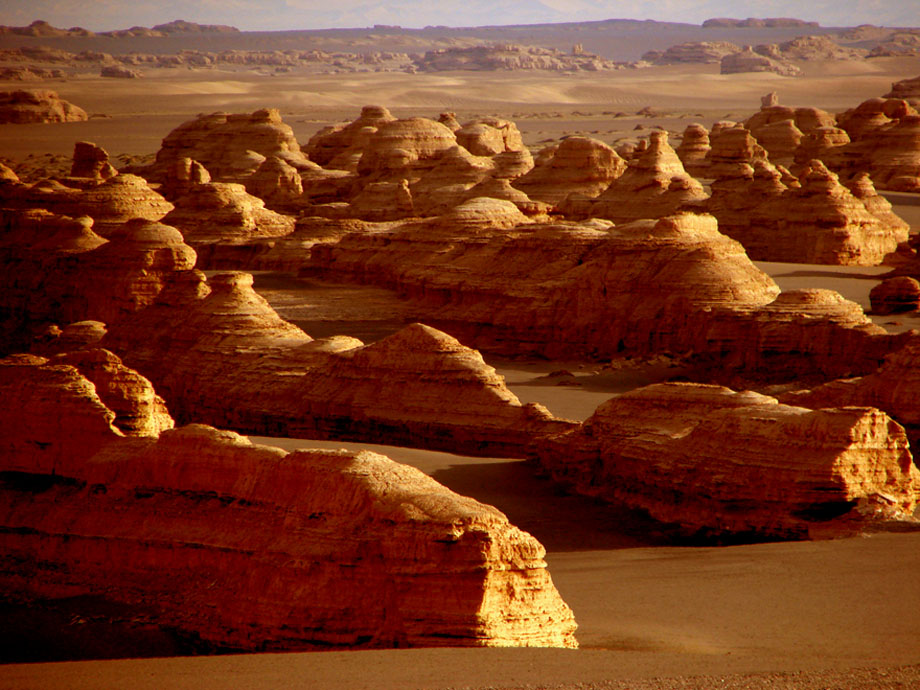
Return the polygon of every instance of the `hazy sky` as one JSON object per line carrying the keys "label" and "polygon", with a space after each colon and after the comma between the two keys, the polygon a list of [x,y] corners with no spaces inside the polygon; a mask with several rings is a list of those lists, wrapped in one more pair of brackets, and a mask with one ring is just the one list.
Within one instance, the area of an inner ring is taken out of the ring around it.
{"label": "hazy sky", "polygon": [[613,18],[654,19],[698,24],[710,17],[795,17],[819,22],[825,26],[850,26],[866,23],[893,26],[920,26],[920,0],[459,0],[65,0],[0,0],[0,24],[25,25],[38,18],[62,27],[81,26],[94,30],[125,28],[135,25],[149,26],[179,18],[202,23],[230,24],[244,30],[267,30],[370,26],[374,24],[398,24],[405,27],[422,27],[428,25],[469,26],[595,20]]}

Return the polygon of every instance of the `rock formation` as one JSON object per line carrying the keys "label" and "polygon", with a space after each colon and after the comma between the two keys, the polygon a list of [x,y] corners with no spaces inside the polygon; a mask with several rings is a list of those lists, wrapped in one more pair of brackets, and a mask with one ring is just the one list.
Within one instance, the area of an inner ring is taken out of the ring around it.
{"label": "rock formation", "polygon": [[754,171],[715,181],[706,208],[717,217],[722,231],[742,243],[753,260],[850,265],[877,265],[907,239],[908,227],[902,222],[892,222],[878,205],[879,216],[874,215],[867,207],[876,203],[874,191],[863,187],[860,192],[869,202],[855,196],[819,161],[811,161],[802,174],[800,188],[788,188],[781,182],[781,174],[766,163],[759,163]]}
{"label": "rock formation", "polygon": [[175,208],[163,218],[163,222],[178,229],[187,243],[194,247],[200,244],[227,241],[244,241],[254,237],[274,237],[286,235],[294,230],[295,218],[266,209],[262,200],[247,193],[242,184],[213,182],[191,186],[187,193],[175,200]]}
{"label": "rock formation", "polygon": [[819,60],[861,60],[866,56],[868,51],[861,49],[841,46],[826,35],[811,35],[809,36],[802,36],[777,44],[758,45],[754,50],[758,53],[773,58],[779,58],[785,60],[802,60],[806,61]]}
{"label": "rock formation", "polygon": [[687,173],[696,177],[708,177],[708,167],[707,155],[711,149],[709,133],[704,126],[698,123],[692,123],[685,128],[680,145],[675,150]]}
{"label": "rock formation", "polygon": [[811,389],[791,392],[782,395],[781,399],[788,404],[799,405],[816,409],[829,407],[870,406],[879,408],[905,427],[912,445],[920,441],[920,407],[917,403],[918,372],[920,372],[920,344],[911,341],[904,347],[889,354],[877,370],[860,377],[839,379]]}
{"label": "rock formation", "polygon": [[882,57],[915,57],[920,55],[920,33],[915,29],[913,30],[897,31],[890,34],[867,54],[869,58]]}
{"label": "rock formation", "polygon": [[417,70],[427,72],[469,70],[479,71],[506,70],[598,71],[621,69],[624,65],[592,55],[584,53],[578,54],[567,53],[560,50],[512,44],[494,44],[463,47],[452,47],[426,51],[424,55],[415,60]]}
{"label": "rock formation", "polygon": [[571,194],[578,194],[591,198],[596,196],[625,171],[626,163],[611,147],[596,139],[578,136],[570,136],[551,148],[541,151],[532,170],[512,182],[512,186],[526,193],[530,198],[554,204],[560,202]]}
{"label": "rock formation", "polygon": [[779,404],[776,398],[709,385],[671,383],[648,386],[619,396],[601,405],[590,419],[576,429],[538,443],[533,456],[552,478],[573,485],[577,491],[646,511],[657,520],[677,526],[682,533],[780,538],[804,538],[842,528],[840,523],[909,518],[917,503],[920,473],[914,465],[903,428],[877,409],[855,407],[814,411]]}
{"label": "rock formation", "polygon": [[819,27],[818,22],[807,21],[794,18],[749,18],[745,19],[729,18],[712,18],[705,20],[702,24],[702,28],[734,28],[765,27]]}
{"label": "rock formation", "polygon": [[891,98],[908,100],[915,99],[920,99],[920,76],[903,80],[893,83],[890,91],[883,96],[886,98]]}
{"label": "rock formation", "polygon": [[87,113],[82,109],[60,98],[55,91],[45,90],[18,90],[0,92],[0,124],[51,123],[84,121],[88,119]]}
{"label": "rock formation", "polygon": [[720,63],[723,57],[741,51],[740,46],[726,41],[691,41],[672,46],[663,51],[650,51],[643,54],[642,59],[659,65],[689,63]]}
{"label": "rock formation", "polygon": [[102,148],[90,142],[77,142],[74,147],[73,162],[70,174],[73,177],[89,178],[101,182],[116,176],[118,172],[109,162],[108,153]]}
{"label": "rock formation", "polygon": [[310,160],[326,168],[357,171],[357,163],[364,148],[370,138],[382,125],[396,120],[386,107],[372,105],[363,107],[359,118],[353,122],[325,127],[318,132],[304,145],[303,150]]}
{"label": "rock formation", "polygon": [[100,77],[128,79],[136,79],[142,76],[140,72],[129,68],[116,65],[107,65],[100,70]]}
{"label": "rock formation", "polygon": [[91,382],[70,365],[22,356],[0,361],[0,389],[6,404],[0,412],[0,469],[4,477],[0,512],[3,592],[25,603],[71,599],[107,602],[124,620],[139,619],[195,637],[218,649],[255,651],[341,647],[468,646],[576,646],[573,615],[551,583],[540,542],[511,525],[497,509],[454,494],[417,470],[371,452],[305,450],[289,454],[207,426],[193,425],[147,437],[126,437],[110,424],[114,416]]}
{"label": "rock formation", "polygon": [[366,346],[352,338],[317,341],[283,319],[252,289],[252,276],[240,273],[222,273],[206,281],[198,271],[185,275],[185,283],[166,293],[151,308],[111,325],[101,345],[121,355],[125,362],[152,380],[179,422],[200,421],[249,433],[307,438],[335,438],[424,447],[474,454],[521,456],[531,438],[566,427],[570,423],[556,419],[539,405],[522,405],[478,354],[447,335],[421,325],[410,326],[383,340]]}
{"label": "rock formation", "polygon": [[220,112],[202,116],[178,126],[164,138],[152,167],[139,172],[152,181],[165,182],[180,159],[189,158],[202,164],[216,181],[240,182],[255,171],[269,155],[279,157],[295,167],[305,165],[307,161],[290,127],[284,123],[277,109],[262,109],[249,114],[231,114]]}
{"label": "rock formation", "polygon": [[515,123],[501,118],[480,118],[464,124],[459,130],[454,131],[458,143],[475,156],[493,156],[505,152],[526,150],[520,133]]}
{"label": "rock formation", "polygon": [[873,313],[883,315],[916,311],[920,305],[920,282],[913,278],[906,276],[897,276],[886,279],[873,288],[870,292],[870,302]]}
{"label": "rock formation", "polygon": [[772,72],[784,76],[797,76],[801,75],[801,70],[791,63],[755,53],[751,46],[745,46],[742,51],[723,56],[720,63],[720,74],[730,74],[754,72]]}
{"label": "rock formation", "polygon": [[438,122],[424,118],[416,117],[383,123],[367,142],[357,166],[357,171],[365,183],[384,181],[392,182],[407,179],[412,182],[434,166],[441,155],[457,143],[453,132]]}
{"label": "rock formation", "polygon": [[756,141],[749,130],[742,125],[725,123],[721,128],[717,122],[710,133],[710,140],[711,148],[707,155],[708,164],[707,169],[707,175],[712,178],[735,177],[744,166],[754,166],[757,161],[767,161],[766,151]]}
{"label": "rock formation", "polygon": [[85,217],[76,219],[58,216],[42,210],[6,211],[0,213],[0,263],[7,268],[0,274],[0,311],[3,315],[4,336],[0,341],[0,351],[9,352],[28,345],[28,338],[47,323],[68,323],[90,319],[111,322],[152,303],[160,291],[180,272],[189,270],[195,265],[195,254],[174,228],[137,218],[125,224],[106,241],[92,230],[92,219]]}
{"label": "rock formation", "polygon": [[645,218],[659,218],[693,208],[706,199],[707,195],[699,182],[687,174],[678,156],[668,143],[667,132],[655,131],[650,134],[648,149],[637,158],[631,161],[623,174],[613,180],[607,188],[590,203],[575,198],[560,205],[560,209],[569,216],[578,218],[593,217],[604,218],[619,223]]}
{"label": "rock formation", "polygon": [[397,289],[411,300],[415,316],[482,350],[506,354],[534,353],[548,358],[642,356],[667,352],[686,354],[714,373],[742,373],[756,379],[832,378],[843,373],[866,373],[877,367],[886,354],[914,336],[890,336],[866,317],[859,306],[830,291],[799,291],[780,295],[775,283],[752,265],[741,245],[721,234],[713,217],[687,214],[614,226],[604,221],[529,224],[512,203],[482,199],[465,202],[444,216],[365,233],[360,231],[344,235],[337,243],[314,245],[309,268],[333,279],[347,278]]}

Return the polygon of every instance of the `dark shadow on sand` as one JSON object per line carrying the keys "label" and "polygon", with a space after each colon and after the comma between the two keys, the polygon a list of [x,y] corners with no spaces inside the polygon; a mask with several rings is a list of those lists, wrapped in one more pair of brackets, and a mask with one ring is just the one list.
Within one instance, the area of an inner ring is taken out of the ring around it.
{"label": "dark shadow on sand", "polygon": [[535,467],[528,462],[511,460],[506,462],[464,463],[431,473],[434,479],[456,492],[494,506],[506,514],[511,523],[535,536],[549,552],[623,549],[666,544],[670,543],[661,532],[661,526],[640,513],[604,503],[598,500],[570,493],[565,487],[535,475]]}

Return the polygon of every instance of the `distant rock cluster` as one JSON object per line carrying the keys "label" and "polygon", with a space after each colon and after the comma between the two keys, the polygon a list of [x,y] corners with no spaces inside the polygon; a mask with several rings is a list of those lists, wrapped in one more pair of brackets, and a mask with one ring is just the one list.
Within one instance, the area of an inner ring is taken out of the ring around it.
{"label": "distant rock cluster", "polygon": [[0,92],[0,124],[9,123],[19,124],[34,123],[75,122],[88,120],[88,115],[83,109],[60,98],[55,91],[47,90],[18,90]]}

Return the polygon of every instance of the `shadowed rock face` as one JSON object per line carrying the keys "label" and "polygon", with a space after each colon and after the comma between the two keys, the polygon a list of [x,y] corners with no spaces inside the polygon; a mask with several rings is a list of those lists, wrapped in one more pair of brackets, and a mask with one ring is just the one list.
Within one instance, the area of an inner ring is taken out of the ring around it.
{"label": "shadowed rock face", "polygon": [[196,424],[149,437],[125,437],[110,424],[115,415],[74,367],[25,356],[0,361],[0,389],[7,404],[0,411],[0,474],[0,547],[5,559],[0,580],[6,594],[24,602],[82,597],[119,605],[126,619],[139,617],[221,648],[253,651],[345,647],[453,646],[576,646],[573,615],[552,585],[539,541],[512,526],[498,510],[455,494],[417,470],[371,452],[303,451],[292,453],[253,444],[235,434]]}
{"label": "shadowed rock face", "polygon": [[89,117],[84,110],[60,98],[56,91],[46,90],[17,90],[0,92],[0,124],[7,123],[23,124],[28,123],[52,123],[86,121]]}
{"label": "shadowed rock face", "polygon": [[548,357],[583,357],[642,356],[662,352],[687,353],[723,371],[738,370],[760,377],[836,376],[835,372],[869,372],[911,335],[889,336],[866,317],[859,306],[830,291],[803,291],[781,295],[773,281],[751,264],[741,245],[719,233],[714,217],[685,214],[615,226],[606,222],[526,224],[508,201],[474,200],[439,218],[404,224],[391,229],[346,234],[338,243],[312,247],[313,266],[322,273],[398,289],[412,301],[420,318],[483,350],[510,354],[533,353]]}
{"label": "shadowed rock face", "polygon": [[241,273],[223,273],[206,282],[196,271],[149,310],[111,326],[102,343],[154,382],[179,422],[200,421],[251,433],[319,439],[333,438],[450,450],[470,454],[522,457],[531,438],[568,428],[572,423],[554,418],[540,405],[524,405],[505,387],[503,379],[475,352],[443,333],[420,324],[412,325],[381,341],[367,346],[352,337],[315,341],[298,328],[282,320],[252,288],[252,276]]}
{"label": "shadowed rock face", "polygon": [[828,534],[875,520],[908,518],[916,507],[920,475],[911,458],[904,429],[876,408],[850,408],[813,411],[779,404],[775,398],[713,386],[673,383],[645,387],[606,402],[578,429],[536,443],[534,457],[551,477],[572,485],[580,492],[645,510],[658,521],[675,524],[684,533],[779,538],[806,538],[811,534]]}
{"label": "shadowed rock face", "polygon": [[26,346],[34,331],[51,322],[63,324],[90,319],[98,321],[113,322],[152,303],[158,294],[178,273],[190,270],[195,264],[195,252],[185,243],[176,229],[157,223],[138,219],[125,224],[107,240],[94,233],[92,220],[86,217],[74,219],[40,210],[0,212],[0,263],[8,268],[0,272],[0,312],[4,326],[0,350],[9,352]]}
{"label": "shadowed rock face", "polygon": [[868,179],[861,178],[854,186],[857,196],[838,181],[837,175],[831,172],[819,161],[810,161],[801,171],[799,188],[789,188],[782,182],[781,173],[768,163],[758,161],[754,170],[746,166],[739,167],[737,176],[717,179],[712,185],[712,194],[705,207],[718,218],[721,231],[742,243],[753,260],[844,265],[878,265],[908,237],[908,225],[891,213],[890,205],[879,197]]}

